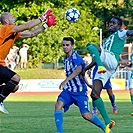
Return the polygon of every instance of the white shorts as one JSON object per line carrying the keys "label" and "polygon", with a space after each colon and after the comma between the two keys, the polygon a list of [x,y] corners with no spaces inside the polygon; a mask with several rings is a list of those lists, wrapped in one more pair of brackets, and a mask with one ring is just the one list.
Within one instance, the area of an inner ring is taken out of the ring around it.
{"label": "white shorts", "polygon": [[21,57],[20,62],[23,63],[27,63],[27,57]]}
{"label": "white shorts", "polygon": [[117,68],[118,64],[117,60],[116,59],[114,54],[112,53],[110,53],[106,51],[103,50],[105,49],[102,49],[100,58],[103,64],[107,71],[105,73],[99,74],[98,75],[98,71],[96,74],[94,78],[94,79],[98,79],[102,81],[103,85],[104,86],[108,80],[115,72]]}

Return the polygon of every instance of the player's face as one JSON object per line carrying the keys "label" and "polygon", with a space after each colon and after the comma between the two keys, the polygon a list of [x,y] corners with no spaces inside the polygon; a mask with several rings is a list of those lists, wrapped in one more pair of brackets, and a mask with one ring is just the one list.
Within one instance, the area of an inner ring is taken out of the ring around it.
{"label": "player's face", "polygon": [[120,30],[120,25],[118,24],[118,20],[114,18],[112,18],[109,23],[109,31],[113,33],[114,32],[118,30],[119,28]]}
{"label": "player's face", "polygon": [[63,40],[62,45],[62,47],[65,53],[68,54],[73,50],[73,45],[71,45],[71,41],[67,41]]}
{"label": "player's face", "polygon": [[8,18],[9,16],[8,21],[9,19],[9,24],[11,25],[15,24],[16,19],[13,15],[9,13]]}

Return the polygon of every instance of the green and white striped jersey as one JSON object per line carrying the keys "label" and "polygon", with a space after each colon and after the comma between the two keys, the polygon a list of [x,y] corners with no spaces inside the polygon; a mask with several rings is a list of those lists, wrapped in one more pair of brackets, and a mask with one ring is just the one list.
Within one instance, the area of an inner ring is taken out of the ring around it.
{"label": "green and white striped jersey", "polygon": [[115,55],[117,61],[119,62],[119,55],[121,54],[124,47],[125,41],[127,37],[127,33],[126,35],[127,30],[119,29],[121,30],[118,30],[112,34],[106,39],[104,40],[103,45],[103,49],[106,51],[111,53]]}

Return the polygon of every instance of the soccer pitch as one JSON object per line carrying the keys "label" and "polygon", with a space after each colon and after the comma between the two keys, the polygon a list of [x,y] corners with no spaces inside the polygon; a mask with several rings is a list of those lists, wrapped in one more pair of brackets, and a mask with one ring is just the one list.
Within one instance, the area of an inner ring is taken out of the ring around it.
{"label": "soccer pitch", "polygon": [[[50,95],[52,94],[43,95],[45,94],[39,95],[21,95],[23,96],[13,94],[6,99],[5,104],[6,107],[10,113],[11,114],[7,115],[0,114],[0,133],[55,133],[56,129],[54,121],[54,106],[56,101],[57,95],[58,94]],[[107,109],[111,118],[111,119],[115,120],[116,124],[116,125],[113,129],[113,133],[133,133],[133,117],[130,115],[131,111],[131,104],[129,95],[128,91],[124,92],[118,93],[113,92],[116,96],[116,103],[118,107],[118,114],[113,114],[110,102],[108,98],[108,96],[105,92],[101,95],[105,103]],[[98,128],[89,122],[83,119],[80,114],[78,108],[74,105],[72,105],[69,110],[68,112],[63,114],[64,118],[64,133],[103,133],[103,131],[99,128]],[[90,109],[91,107],[91,97],[90,99]],[[101,118],[100,114],[97,115]]]}

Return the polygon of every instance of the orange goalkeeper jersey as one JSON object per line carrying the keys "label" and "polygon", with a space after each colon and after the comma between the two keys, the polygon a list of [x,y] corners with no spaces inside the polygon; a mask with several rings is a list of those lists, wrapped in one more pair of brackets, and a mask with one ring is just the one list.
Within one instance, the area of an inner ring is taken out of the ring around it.
{"label": "orange goalkeeper jersey", "polygon": [[16,39],[19,38],[20,34],[20,32],[12,32],[12,28],[16,25],[12,25],[6,26],[7,25],[2,25],[0,28],[0,65],[1,65],[5,66],[6,64],[5,63],[5,59],[7,56],[10,50],[10,49],[13,45]]}

